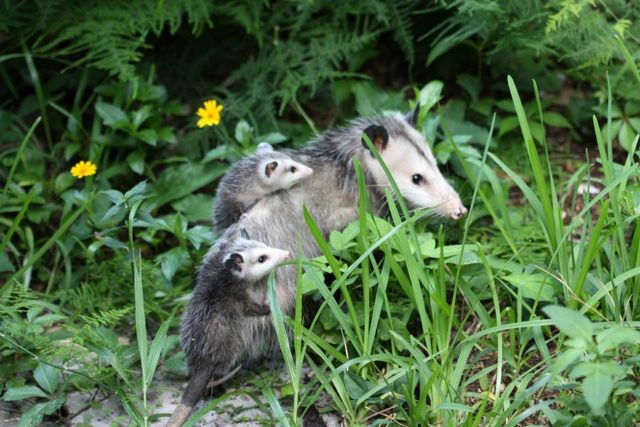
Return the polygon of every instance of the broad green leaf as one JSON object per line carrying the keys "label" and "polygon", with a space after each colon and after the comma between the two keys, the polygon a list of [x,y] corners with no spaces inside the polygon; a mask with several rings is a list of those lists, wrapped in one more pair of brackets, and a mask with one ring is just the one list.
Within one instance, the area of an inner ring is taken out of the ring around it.
{"label": "broad green leaf", "polygon": [[509,116],[500,120],[500,123],[498,129],[498,136],[501,136],[519,127],[519,124],[517,116]]}
{"label": "broad green leaf", "polygon": [[421,114],[425,114],[429,111],[440,101],[442,92],[444,85],[442,81],[434,80],[425,85],[420,91],[418,95],[418,101],[420,105]]}
{"label": "broad green leaf", "polygon": [[53,401],[45,402],[34,405],[24,412],[20,418],[18,427],[35,427],[41,425],[44,416],[53,414],[56,410],[60,408],[64,402],[62,396]]}
{"label": "broad green leaf", "polygon": [[3,394],[2,400],[7,401],[13,401],[26,399],[30,398],[37,397],[47,398],[49,396],[39,388],[35,386],[22,386],[20,387],[16,387],[8,388],[4,395]]}
{"label": "broad green leaf", "polygon": [[159,140],[164,141],[171,144],[175,144],[177,141],[177,139],[173,131],[173,127],[169,126],[165,127],[163,127],[156,130],[157,136]]}
{"label": "broad green leaf", "polygon": [[189,265],[190,258],[187,249],[181,246],[173,248],[157,257],[161,264],[161,269],[164,276],[167,280],[171,280],[179,268]]}
{"label": "broad green leaf", "polygon": [[551,371],[554,376],[562,372],[566,369],[580,357],[584,353],[584,349],[569,348],[565,350],[557,356],[551,367]]}
{"label": "broad green leaf", "polygon": [[586,317],[573,310],[559,306],[547,306],[543,308],[543,312],[551,319],[561,332],[572,338],[581,339],[588,343],[592,340],[593,332],[593,325]]}
{"label": "broad green leaf", "polygon": [[603,353],[611,349],[618,348],[622,343],[635,345],[640,344],[640,332],[630,328],[619,326],[615,326],[604,330],[596,335],[596,340],[598,344],[598,352]]}
{"label": "broad green leaf", "polygon": [[587,402],[595,415],[599,415],[602,413],[602,409],[608,400],[614,384],[614,381],[612,377],[596,370],[594,373],[588,376],[583,380],[582,387],[583,394]]}
{"label": "broad green leaf", "polygon": [[168,319],[162,323],[155,336],[150,347],[146,363],[147,365],[145,372],[147,376],[145,380],[147,387],[149,387],[153,378],[160,357],[161,351],[165,343],[167,336],[167,331],[172,319]]}
{"label": "broad green leaf", "polygon": [[76,180],[70,173],[65,171],[57,175],[54,184],[54,192],[57,194],[61,194],[66,190],[73,185]]}
{"label": "broad green leaf", "polygon": [[15,267],[9,258],[7,252],[3,251],[4,252],[0,252],[0,273],[5,272],[13,272],[15,271]]}
{"label": "broad green leaf", "polygon": [[117,190],[106,190],[102,192],[104,194],[110,199],[112,203],[116,205],[120,205],[124,203],[125,199],[124,194]]}
{"label": "broad green leaf", "polygon": [[95,108],[96,112],[106,126],[116,129],[122,129],[126,127],[129,123],[126,113],[121,109],[117,106],[99,101],[96,103]]}
{"label": "broad green leaf", "polygon": [[150,200],[158,206],[161,206],[171,201],[179,199],[187,195],[194,193],[200,188],[210,183],[224,174],[227,168],[223,165],[185,163],[180,165],[167,168],[156,182],[152,186],[156,195]]}
{"label": "broad green leaf", "polygon": [[263,135],[258,138],[260,143],[261,142],[266,142],[270,144],[275,145],[283,142],[287,140],[286,136],[280,133],[276,132],[272,132],[265,135]]}
{"label": "broad green leaf", "polygon": [[147,104],[132,114],[132,120],[134,129],[138,129],[142,123],[150,117],[152,113],[152,106]]}
{"label": "broad green leaf", "polygon": [[141,131],[140,131],[135,134],[136,137],[148,144],[152,146],[156,146],[159,138],[157,132],[153,129],[145,129]]}
{"label": "broad green leaf", "polygon": [[209,195],[201,193],[189,195],[177,201],[171,203],[172,208],[178,212],[182,213],[189,222],[210,221],[212,217],[213,198]]}
{"label": "broad green leaf", "polygon": [[56,391],[58,385],[59,379],[59,370],[56,368],[46,364],[40,363],[34,372],[34,377],[39,386],[47,392],[52,393]]}
{"label": "broad green leaf", "polygon": [[125,193],[124,196],[127,200],[134,196],[139,195],[144,193],[147,187],[147,180],[143,180],[137,184],[132,188]]}
{"label": "broad green leaf", "polygon": [[620,128],[618,135],[619,143],[626,151],[630,151],[634,139],[636,135],[635,131],[631,127],[627,122],[623,122]]}
{"label": "broad green leaf", "polygon": [[533,274],[511,274],[503,278],[516,287],[521,289],[523,297],[541,301],[553,301],[561,290],[556,286],[548,275],[535,273]]}
{"label": "broad green leaf", "polygon": [[250,141],[253,133],[253,128],[246,121],[242,120],[237,123],[235,129],[235,135],[234,133],[235,138],[239,143],[244,145]]}
{"label": "broad green leaf", "polygon": [[565,117],[560,114],[556,112],[543,112],[543,118],[544,124],[550,126],[567,128],[571,128],[571,124]]}
{"label": "broad green leaf", "polygon": [[144,171],[144,162],[146,153],[142,150],[136,150],[128,155],[126,160],[128,164],[132,171],[140,175],[142,175]]}

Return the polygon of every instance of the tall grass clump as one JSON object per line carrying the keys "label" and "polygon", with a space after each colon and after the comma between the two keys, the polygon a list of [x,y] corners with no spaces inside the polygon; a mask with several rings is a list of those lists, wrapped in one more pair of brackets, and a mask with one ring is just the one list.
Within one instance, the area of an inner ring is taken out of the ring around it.
{"label": "tall grass clump", "polygon": [[[509,76],[508,85],[519,124],[532,180],[525,179],[492,151],[492,130],[481,158],[470,158],[456,148],[459,162],[473,184],[471,208],[458,244],[447,244],[447,227],[424,226],[429,213],[408,211],[393,182],[387,194],[389,218],[374,217],[367,208],[367,194],[361,169],[356,167],[360,193],[360,219],[325,240],[308,212],[306,218],[323,256],[299,263],[300,284],[295,319],[286,319],[277,309],[273,312],[292,385],[294,404],[289,412],[279,406],[273,412],[294,425],[321,393],[326,393],[350,425],[386,424],[421,425],[520,425],[544,419],[561,426],[578,420],[605,425],[629,424],[638,412],[638,406],[623,403],[639,392],[632,368],[640,338],[637,320],[639,257],[638,210],[629,203],[628,187],[637,185],[640,173],[635,159],[638,136],[622,165],[614,161],[611,136],[604,135],[596,117],[592,118],[599,156],[593,168],[581,167],[568,179],[569,185],[560,184],[555,176],[546,138],[536,144],[514,80]],[[489,160],[520,191],[525,202],[526,220],[541,232],[523,241],[508,205],[504,187],[488,164]],[[478,220],[474,210],[478,202],[489,205],[486,210],[498,232],[495,238],[507,243],[511,253],[494,256],[491,241],[481,243],[472,228]],[[309,324],[301,324],[302,294],[317,300],[318,308]],[[545,129],[541,101],[536,82],[532,82],[540,125]],[[309,383],[302,386],[303,361],[315,372]],[[585,198],[581,208],[568,211],[566,200],[575,208],[577,197]],[[576,189],[598,187],[596,195]],[[293,348],[289,343],[287,329],[293,337]],[[451,137],[449,130],[443,129],[444,138]]]}

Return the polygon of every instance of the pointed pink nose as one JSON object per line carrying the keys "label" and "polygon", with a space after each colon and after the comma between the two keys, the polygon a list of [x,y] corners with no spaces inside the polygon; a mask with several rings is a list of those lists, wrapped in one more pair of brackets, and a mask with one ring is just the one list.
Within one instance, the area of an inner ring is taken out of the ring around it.
{"label": "pointed pink nose", "polygon": [[464,206],[461,205],[453,210],[451,213],[451,218],[455,219],[459,219],[464,216],[468,213],[468,209]]}

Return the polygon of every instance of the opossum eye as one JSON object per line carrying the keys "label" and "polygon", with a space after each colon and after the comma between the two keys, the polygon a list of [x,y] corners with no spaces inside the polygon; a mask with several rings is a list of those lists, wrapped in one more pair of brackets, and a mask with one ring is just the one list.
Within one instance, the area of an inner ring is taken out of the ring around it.
{"label": "opossum eye", "polygon": [[416,185],[420,185],[424,180],[423,176],[420,174],[414,174],[412,177],[412,182]]}
{"label": "opossum eye", "polygon": [[259,257],[258,260],[259,263],[263,263],[269,258],[265,255],[263,255]]}
{"label": "opossum eye", "polygon": [[294,173],[298,170],[297,169],[295,166],[291,166],[290,168],[290,172],[293,173]]}

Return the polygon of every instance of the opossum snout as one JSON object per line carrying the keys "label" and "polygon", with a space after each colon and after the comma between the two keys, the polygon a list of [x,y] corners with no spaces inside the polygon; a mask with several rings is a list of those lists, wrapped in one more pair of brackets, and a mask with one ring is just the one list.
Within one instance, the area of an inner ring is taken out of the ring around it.
{"label": "opossum snout", "polygon": [[290,252],[285,250],[281,251],[280,250],[280,254],[279,258],[283,261],[286,260],[290,258]]}
{"label": "opossum snout", "polygon": [[313,173],[313,169],[309,167],[302,165],[299,167],[299,171],[302,177],[307,177],[312,175]]}
{"label": "opossum snout", "polygon": [[456,208],[451,212],[451,218],[456,219],[456,220],[459,219],[467,214],[468,211],[466,207],[464,206],[460,206]]}
{"label": "opossum snout", "polygon": [[443,205],[440,213],[455,220],[462,218],[463,216],[467,214],[468,210],[462,203],[461,201],[457,200],[452,200]]}

